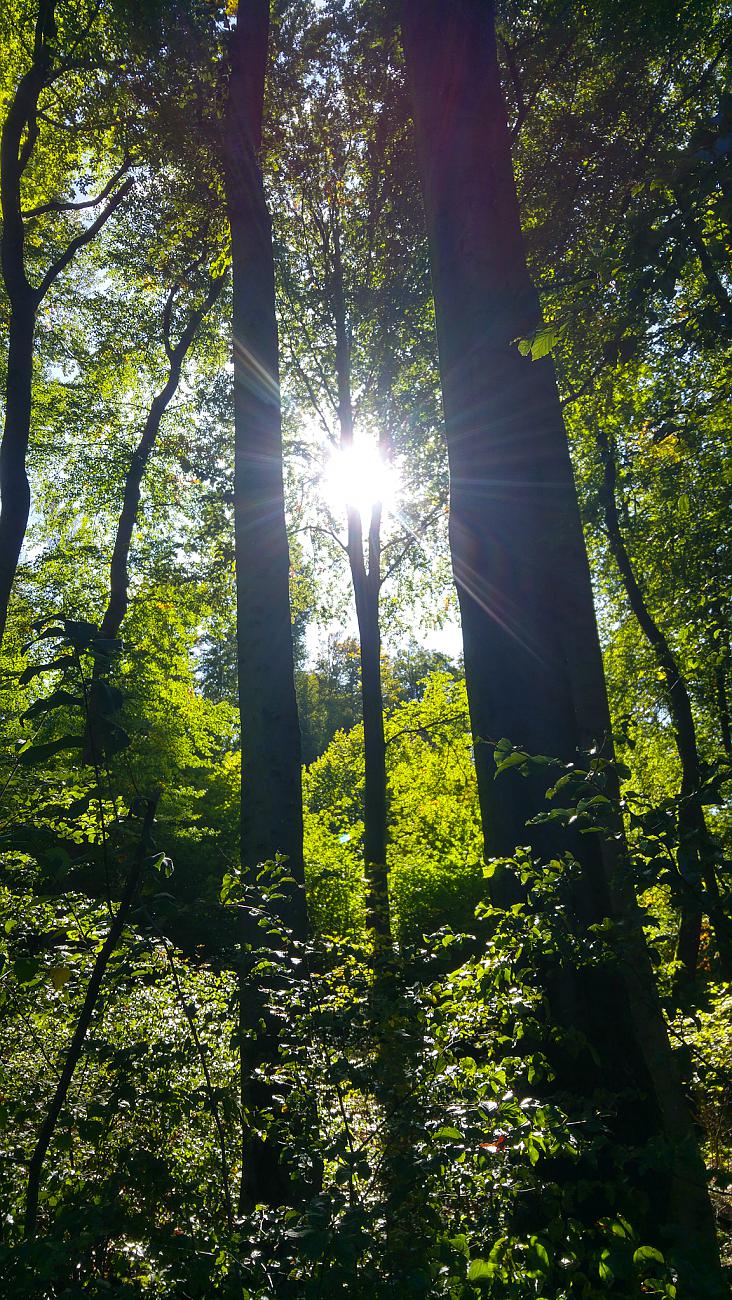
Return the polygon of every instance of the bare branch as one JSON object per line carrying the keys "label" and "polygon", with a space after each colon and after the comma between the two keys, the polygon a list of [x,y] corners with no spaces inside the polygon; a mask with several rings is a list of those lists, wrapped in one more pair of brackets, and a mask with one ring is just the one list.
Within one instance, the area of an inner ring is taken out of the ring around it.
{"label": "bare branch", "polygon": [[468,714],[464,711],[450,715],[446,715],[430,723],[414,727],[409,727],[403,728],[389,736],[385,742],[387,746],[397,739],[404,735],[411,734],[418,734],[457,721],[462,721],[467,723],[469,721]]}
{"label": "bare branch", "polygon": [[[418,530],[410,530],[407,540],[393,561],[388,566],[384,572],[380,582],[381,587],[401,564],[413,546],[420,544],[423,535],[431,524],[442,512],[444,507],[441,503],[421,521]],[[389,547],[395,545],[396,541],[388,544]]]}

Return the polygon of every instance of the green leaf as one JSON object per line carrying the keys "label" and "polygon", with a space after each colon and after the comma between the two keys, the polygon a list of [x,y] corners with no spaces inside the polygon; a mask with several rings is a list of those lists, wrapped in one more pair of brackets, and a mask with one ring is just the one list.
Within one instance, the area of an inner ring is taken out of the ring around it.
{"label": "green leaf", "polygon": [[129,734],[120,726],[105,720],[102,730],[102,737],[104,750],[107,756],[115,755],[128,747],[131,742]]}
{"label": "green leaf", "polygon": [[89,646],[97,634],[99,629],[96,625],[85,620],[77,620],[65,619],[65,633],[69,640],[79,649],[83,649]]}
{"label": "green leaf", "polygon": [[26,685],[36,676],[44,672],[59,671],[74,665],[74,657],[68,654],[63,654],[51,661],[37,665],[32,665],[28,667],[20,674],[19,681],[21,685]]}
{"label": "green leaf", "polygon": [[67,735],[53,741],[35,745],[29,745],[17,754],[17,761],[24,766],[32,766],[37,763],[41,763],[63,750],[83,747],[83,737]]}
{"label": "green leaf", "polygon": [[541,1241],[534,1237],[532,1237],[530,1241],[530,1246],[537,1257],[548,1269],[549,1265],[549,1256],[546,1248]]}
{"label": "green leaf", "polygon": [[468,1270],[468,1280],[472,1282],[492,1278],[496,1271],[496,1265],[485,1260],[481,1259],[476,1259],[470,1262]]}
{"label": "green leaf", "polygon": [[499,756],[497,750],[494,756],[496,767],[496,771],[495,776],[514,767],[526,768],[530,761],[530,757],[525,751],[515,750],[505,757]]}
{"label": "green leaf", "polygon": [[124,696],[122,691],[106,682],[100,681],[95,686],[95,701],[98,705],[101,712],[107,716],[118,712],[124,701]]}
{"label": "green leaf", "polygon": [[550,353],[560,340],[563,332],[562,328],[553,322],[541,326],[530,335],[525,338],[515,340],[520,354],[525,357],[530,356],[533,361],[541,359]]}
{"label": "green leaf", "polygon": [[84,703],[82,698],[63,688],[59,688],[48,696],[34,702],[22,716],[23,720],[29,720],[43,714],[47,713],[60,706],[67,705],[73,707],[80,707]]}
{"label": "green leaf", "polygon": [[651,1246],[641,1246],[634,1251],[633,1261],[636,1265],[645,1262],[656,1262],[661,1264],[665,1263],[664,1255],[656,1248]]}

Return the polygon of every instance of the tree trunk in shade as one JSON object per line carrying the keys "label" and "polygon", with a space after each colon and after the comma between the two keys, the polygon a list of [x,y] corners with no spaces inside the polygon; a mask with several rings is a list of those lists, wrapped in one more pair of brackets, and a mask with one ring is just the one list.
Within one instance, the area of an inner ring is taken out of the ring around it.
{"label": "tree trunk in shade", "polygon": [[[291,874],[301,885],[304,880],[302,836],[301,748],[295,692],[289,585],[290,564],[285,520],[278,351],[272,237],[259,160],[269,29],[269,0],[242,0],[231,37],[229,99],[225,130],[226,190],[232,241],[235,452],[234,491],[239,697],[242,746],[241,850],[243,878],[253,880],[258,864],[285,854]],[[277,1059],[277,1032],[266,1010],[266,997],[255,974],[243,970],[240,982],[241,1071],[244,1129],[240,1207],[243,1212],[258,1202],[277,1204],[292,1200],[294,1193],[276,1141],[259,1135],[262,1115],[276,1108],[271,1087],[254,1073]],[[284,908],[287,921],[300,939],[307,931],[303,889],[291,893]],[[251,933],[243,941],[257,942]]]}
{"label": "tree trunk in shade", "polygon": [[235,510],[239,692],[243,752],[242,862],[249,867],[284,853],[294,874],[302,876],[302,821],[300,739],[295,693],[289,585],[290,563],[285,519],[278,349],[271,226],[259,163],[263,93],[267,58],[269,11],[267,0],[251,0],[241,5],[232,37],[230,95],[227,122],[227,198],[232,237],[235,448],[234,506]]}
{"label": "tree trunk in shade", "polygon": [[[610,722],[587,561],[568,447],[551,361],[521,357],[515,340],[529,336],[540,324],[539,302],[526,265],[496,48],[493,4],[486,0],[401,0],[402,37],[413,110],[430,253],[451,487],[450,540],[463,629],[465,664],[486,855],[512,854],[516,844],[530,843],[538,853],[565,851],[570,846],[553,825],[526,828],[527,820],[543,809],[546,779],[507,774],[494,781],[493,743],[504,736],[526,751],[575,761],[579,750],[597,745],[611,758]],[[696,1248],[710,1278],[719,1267],[713,1219],[695,1134],[665,1030],[632,890],[612,849],[601,848],[596,836],[578,837],[572,846],[583,868],[586,885],[579,905],[587,922],[610,915],[623,924],[624,958],[620,980],[604,968],[575,984],[560,1010],[588,1033],[610,1084],[640,1088],[644,1100],[630,1140],[643,1140],[650,1122],[675,1152],[666,1178],[656,1178],[654,1223]]]}

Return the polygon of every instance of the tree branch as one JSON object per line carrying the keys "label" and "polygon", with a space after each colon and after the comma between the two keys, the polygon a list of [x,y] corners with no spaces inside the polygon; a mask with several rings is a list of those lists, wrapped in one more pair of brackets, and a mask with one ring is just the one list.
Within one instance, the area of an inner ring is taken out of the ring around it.
{"label": "tree branch", "polygon": [[37,305],[41,302],[51,286],[62,272],[71,262],[78,251],[92,241],[100,231],[130,191],[134,183],[132,178],[128,178],[112,198],[107,206],[92,224],[77,237],[71,241],[62,255],[53,263],[44,276],[40,284],[34,291]]}
{"label": "tree branch", "polygon": [[90,208],[96,207],[107,199],[116,185],[128,169],[131,160],[127,157],[113,175],[100,193],[94,198],[76,202],[69,201],[51,200],[34,208],[22,212],[22,216],[26,219],[32,219],[51,212],[78,211]]}

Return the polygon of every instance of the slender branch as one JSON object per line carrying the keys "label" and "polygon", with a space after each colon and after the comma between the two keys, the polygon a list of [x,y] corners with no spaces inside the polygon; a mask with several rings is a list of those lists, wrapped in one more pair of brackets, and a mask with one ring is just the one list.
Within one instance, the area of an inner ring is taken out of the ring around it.
{"label": "slender branch", "polygon": [[164,414],[179,385],[185,357],[203,320],[220,295],[226,278],[226,274],[211,279],[207,293],[200,306],[191,311],[177,343],[173,345],[170,336],[170,316],[175,290],[171,290],[165,304],[163,330],[166,350],[169,360],[169,374],[163,387],[153,399],[141,435],[132,456],[125,483],[123,501],[111,560],[108,604],[101,625],[101,634],[106,638],[114,638],[118,634],[127,609],[128,561],[131,542],[139,505],[141,484],[146,467],[153,451]]}
{"label": "slender branch", "polygon": [[466,711],[444,716],[430,723],[415,727],[405,727],[390,735],[385,742],[387,746],[397,739],[404,735],[413,734],[421,735],[423,732],[431,730],[435,728],[447,725],[452,722],[459,721],[469,724],[469,717]]}
{"label": "slender branch", "polygon": [[224,1128],[216,1101],[206,1054],[195,1024],[195,1018],[183,993],[175,965],[171,948],[165,936],[154,926],[164,945],[171,975],[179,1004],[186,1019],[202,1068],[209,1105],[216,1129],[219,1143],[222,1181],[226,1215],[229,1231],[233,1231],[233,1213],[230,1188],[230,1178]]}
{"label": "slender branch", "polygon": [[159,795],[155,794],[148,801],[136,853],[118,909],[112,921],[105,941],[96,958],[82,1007],[56,1088],[41,1128],[29,1166],[24,1225],[26,1238],[35,1235],[41,1178],[45,1157],[83,1049],[87,1033],[97,1004],[102,982],[112,956],[118,945],[138,890],[147,860],[147,853]]}
{"label": "slender branch", "polygon": [[404,545],[395,558],[387,567],[379,581],[382,586],[401,564],[413,546],[420,544],[421,536],[445,508],[441,503],[419,524],[419,531],[411,531]]}
{"label": "slender branch", "polygon": [[52,200],[22,212],[22,216],[26,219],[36,218],[51,212],[78,211],[95,207],[106,200],[125,173],[129,169],[130,161],[128,157],[123,162],[113,175],[100,193],[95,197],[77,202]]}
{"label": "slender branch", "polygon": [[41,302],[50,287],[79,251],[94,239],[130,191],[134,183],[132,178],[128,178],[112,198],[107,206],[92,224],[71,242],[60,257],[53,263],[34,292],[37,304]]}
{"label": "slender branch", "polygon": [[328,537],[335,542],[341,550],[348,555],[348,547],[338,536],[334,531],[319,525],[306,525],[303,529],[298,531],[306,531],[312,533],[318,533]]}
{"label": "slender branch", "polygon": [[163,311],[162,324],[162,334],[163,344],[167,359],[172,365],[173,361],[173,351],[171,341],[171,334],[172,312],[179,285],[173,284],[166,298]]}

